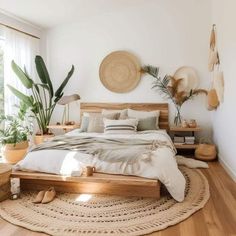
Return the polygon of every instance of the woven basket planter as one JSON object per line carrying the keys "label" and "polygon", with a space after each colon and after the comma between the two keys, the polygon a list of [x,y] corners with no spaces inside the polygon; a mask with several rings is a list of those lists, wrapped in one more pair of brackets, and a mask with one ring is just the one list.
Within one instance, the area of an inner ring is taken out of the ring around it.
{"label": "woven basket planter", "polygon": [[28,146],[28,141],[24,141],[19,143],[13,144],[6,144],[2,147],[2,151],[3,157],[4,162],[11,164],[14,164],[18,162],[24,158],[27,152]]}
{"label": "woven basket planter", "polygon": [[6,164],[1,164],[0,162],[0,201],[6,200],[11,195],[10,186],[10,177],[11,171],[12,169],[10,165]]}

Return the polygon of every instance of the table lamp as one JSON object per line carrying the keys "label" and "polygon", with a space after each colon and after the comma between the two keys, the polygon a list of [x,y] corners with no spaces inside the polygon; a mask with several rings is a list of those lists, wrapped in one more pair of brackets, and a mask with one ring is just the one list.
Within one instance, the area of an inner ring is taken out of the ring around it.
{"label": "table lamp", "polygon": [[57,103],[64,106],[64,109],[62,119],[62,124],[69,125],[72,123],[69,120],[69,115],[70,109],[69,107],[70,103],[71,103],[75,101],[80,100],[80,96],[77,94],[73,94],[68,96],[63,96]]}

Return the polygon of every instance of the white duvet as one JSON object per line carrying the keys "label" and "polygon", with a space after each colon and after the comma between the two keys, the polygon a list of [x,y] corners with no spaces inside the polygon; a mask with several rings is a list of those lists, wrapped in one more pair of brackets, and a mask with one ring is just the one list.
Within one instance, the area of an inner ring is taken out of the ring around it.
{"label": "white duvet", "polygon": [[[61,175],[78,176],[82,174],[84,167],[88,165],[95,166],[97,172],[115,174],[132,175],[154,179],[158,179],[165,185],[169,192],[176,201],[184,201],[185,179],[181,172],[179,171],[175,157],[175,152],[171,149],[167,147],[163,147],[153,151],[151,157],[147,158],[141,155],[139,161],[134,164],[127,163],[125,160],[123,161],[112,163],[99,160],[97,157],[92,155],[74,151],[62,150],[44,150],[29,152],[23,160],[16,164],[14,168],[17,170],[30,171],[36,171]],[[110,138],[120,138],[137,139],[154,140],[167,141],[173,146],[172,142],[165,130],[138,132],[134,134],[115,134],[93,133],[82,133],[77,130],[68,133],[65,135],[78,136],[83,136]]]}

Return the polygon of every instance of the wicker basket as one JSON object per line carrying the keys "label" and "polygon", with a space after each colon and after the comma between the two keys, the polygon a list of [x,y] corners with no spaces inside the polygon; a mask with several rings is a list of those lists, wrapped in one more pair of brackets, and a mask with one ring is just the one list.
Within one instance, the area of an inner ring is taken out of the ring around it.
{"label": "wicker basket", "polygon": [[210,161],[216,159],[217,152],[216,150],[216,146],[212,144],[207,144],[201,143],[203,144],[198,144],[200,145],[196,148],[195,153],[195,158],[199,160],[206,161]]}
{"label": "wicker basket", "polygon": [[11,169],[12,171],[11,165],[5,164],[0,163],[0,201],[6,200],[11,195],[10,186],[10,179]]}

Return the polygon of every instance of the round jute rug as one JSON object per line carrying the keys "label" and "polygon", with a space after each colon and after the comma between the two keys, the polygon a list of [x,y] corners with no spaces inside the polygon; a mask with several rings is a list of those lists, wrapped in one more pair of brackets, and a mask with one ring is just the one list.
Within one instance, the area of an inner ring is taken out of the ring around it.
{"label": "round jute rug", "polygon": [[185,200],[181,203],[176,202],[167,192],[163,187],[162,192],[162,196],[160,200],[132,197],[127,198],[115,196],[80,194],[58,194],[56,199],[49,204],[41,204],[35,205],[31,202],[34,198],[36,193],[29,192],[22,194],[22,198],[14,201],[10,200],[6,200],[0,204],[0,215],[6,220],[12,223],[34,231],[41,231],[53,235],[70,236],[81,235],[79,236],[90,235],[141,235],[146,234],[163,229],[171,225],[179,223],[204,206],[209,197],[209,188],[207,180],[200,171],[181,167],[181,170],[187,180]]}

